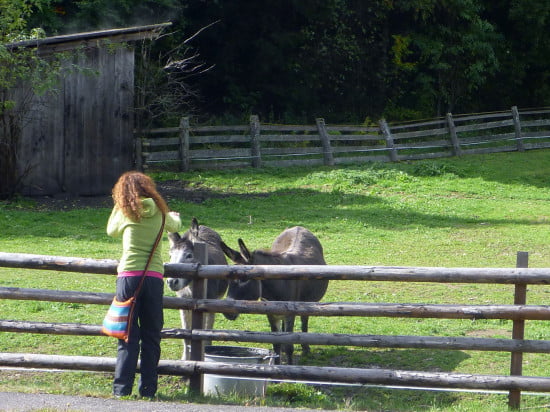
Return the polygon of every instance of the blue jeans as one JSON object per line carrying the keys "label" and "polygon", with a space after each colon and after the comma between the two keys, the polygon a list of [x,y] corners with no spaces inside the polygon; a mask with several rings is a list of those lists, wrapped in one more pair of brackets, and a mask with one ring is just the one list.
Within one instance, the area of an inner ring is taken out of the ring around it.
{"label": "blue jeans", "polygon": [[[128,343],[123,340],[119,340],[113,387],[113,394],[119,396],[131,395],[134,382],[138,359],[141,356],[140,373],[140,379],[138,387],[141,396],[152,397],[156,394],[158,383],[158,376],[157,369],[160,356],[160,333],[163,326],[163,301],[164,281],[158,278],[146,276],[139,296],[136,303],[135,314],[131,328]],[[130,298],[134,294],[141,277],[118,277],[116,283],[116,295],[118,300],[124,301]]]}

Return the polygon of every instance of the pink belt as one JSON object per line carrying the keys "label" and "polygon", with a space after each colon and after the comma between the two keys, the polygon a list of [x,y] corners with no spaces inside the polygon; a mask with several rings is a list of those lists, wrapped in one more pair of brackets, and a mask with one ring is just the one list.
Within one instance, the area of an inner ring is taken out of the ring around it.
{"label": "pink belt", "polygon": [[[143,271],[122,271],[124,272],[119,272],[117,277],[130,277],[141,276],[143,275]],[[163,279],[163,274],[159,272],[153,271],[147,271],[146,276],[162,279]]]}

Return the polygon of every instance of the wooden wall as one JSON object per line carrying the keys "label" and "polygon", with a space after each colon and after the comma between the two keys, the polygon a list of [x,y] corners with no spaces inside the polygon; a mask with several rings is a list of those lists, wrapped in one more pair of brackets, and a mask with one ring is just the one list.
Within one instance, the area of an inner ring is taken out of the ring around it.
{"label": "wooden wall", "polygon": [[133,164],[133,125],[134,51],[129,46],[91,47],[79,52],[67,63],[67,67],[72,63],[87,70],[73,71],[63,76],[57,90],[44,96],[35,96],[28,118],[24,121],[22,138],[20,143],[18,165],[20,172],[27,171],[22,192],[27,195],[54,195],[64,192],[74,195],[96,195],[108,193],[121,173],[131,168]]}

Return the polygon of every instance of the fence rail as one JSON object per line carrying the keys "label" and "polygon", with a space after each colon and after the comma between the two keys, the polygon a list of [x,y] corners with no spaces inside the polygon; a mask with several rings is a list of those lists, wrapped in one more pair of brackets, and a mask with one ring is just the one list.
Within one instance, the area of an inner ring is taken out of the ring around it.
{"label": "fence rail", "polygon": [[249,125],[223,126],[191,126],[189,118],[182,118],[178,127],[136,131],[136,166],[140,169],[163,165],[175,166],[183,171],[205,169],[274,166],[279,167],[303,165],[330,165],[369,162],[393,162],[475,154],[550,148],[550,109],[519,111],[515,105],[510,111],[484,114],[454,116],[450,113],[444,118],[414,123],[390,124],[382,118],[377,126],[327,125],[322,117],[317,119],[315,125],[283,125],[261,124],[258,116],[252,114]]}
{"label": "fence rail", "polygon": [[[522,353],[550,353],[550,340],[527,340],[523,338],[524,321],[529,319],[550,320],[550,308],[545,305],[525,305],[526,285],[546,285],[550,283],[550,269],[527,269],[527,253],[519,252],[517,268],[453,268],[354,266],[245,266],[165,264],[165,272],[167,277],[191,277],[196,288],[210,278],[253,279],[263,278],[284,279],[322,278],[357,281],[424,282],[459,283],[515,284],[514,305],[474,305],[330,302],[324,303],[300,302],[255,302],[164,297],[164,308],[169,309],[191,309],[199,314],[210,312],[307,315],[312,316],[356,316],[408,318],[482,319],[509,319],[515,321],[512,339],[430,336],[363,335],[310,333],[271,333],[224,330],[180,329],[163,329],[162,338],[180,339],[191,338],[195,348],[201,348],[204,340],[349,346],[454,350],[504,351],[511,353],[510,375],[480,375],[446,372],[435,372],[281,365],[277,366],[215,363],[194,358],[190,361],[160,361],[159,373],[191,376],[191,385],[200,389],[200,379],[203,373],[263,378],[282,380],[310,380],[321,382],[394,385],[399,386],[500,390],[509,390],[509,406],[519,408],[521,391],[550,392],[550,377],[521,377]],[[69,257],[0,253],[0,267],[50,270],[113,275],[116,271],[116,261]],[[0,353],[0,366],[8,366],[109,371],[114,370],[114,359],[108,358]],[[0,287],[0,299],[51,301],[109,305],[114,294]],[[95,336],[101,334],[100,325],[70,324],[0,320],[0,332],[31,333]]]}

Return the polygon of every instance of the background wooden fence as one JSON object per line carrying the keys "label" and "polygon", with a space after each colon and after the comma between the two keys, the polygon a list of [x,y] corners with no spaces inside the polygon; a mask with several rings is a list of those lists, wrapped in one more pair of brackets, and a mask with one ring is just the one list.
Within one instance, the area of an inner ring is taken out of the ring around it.
{"label": "background wooden fence", "polygon": [[141,169],[153,166],[171,166],[183,171],[204,169],[273,166],[280,167],[302,165],[333,165],[350,163],[399,161],[507,151],[520,151],[550,147],[550,109],[520,111],[514,106],[510,111],[484,114],[453,116],[450,112],[445,118],[413,123],[389,124],[383,119],[375,126],[327,125],[323,119],[318,118],[315,125],[283,125],[261,124],[258,116],[251,116],[249,125],[223,126],[191,126],[188,117],[182,118],[178,127],[137,131],[136,136],[136,167]]}
{"label": "background wooden fence", "polygon": [[[165,264],[166,277],[192,277],[195,299],[164,297],[164,306],[168,309],[194,309],[193,330],[167,329],[162,330],[163,338],[192,338],[192,361],[161,360],[158,373],[190,376],[192,389],[200,389],[202,373],[213,373],[232,376],[324,382],[391,385],[424,388],[453,388],[509,391],[509,405],[518,409],[522,390],[550,392],[550,377],[522,377],[522,353],[550,353],[550,340],[524,340],[524,320],[550,320],[550,306],[526,305],[526,285],[545,285],[550,283],[550,269],[527,269],[527,253],[519,252],[517,268],[431,268],[364,266],[262,266]],[[314,345],[335,345],[369,347],[491,351],[511,352],[510,375],[478,375],[441,372],[407,371],[400,370],[276,365],[229,364],[202,361],[203,340],[275,343],[306,343]],[[211,300],[200,298],[207,280],[211,278],[250,279],[270,278],[277,279],[300,279],[309,278],[334,280],[412,282],[515,284],[514,305],[478,305],[383,303],[376,304],[345,302],[334,303],[239,301]],[[355,335],[312,333],[265,333],[245,331],[201,330],[203,312],[275,314],[289,314],[316,316],[354,316],[455,319],[509,319],[514,321],[512,339],[422,336]],[[100,274],[115,274],[118,261],[52,256],[5,253],[0,252],[0,266],[22,269],[37,269]],[[0,353],[0,366],[9,366],[100,371],[114,371],[115,360],[111,358],[10,353]],[[0,287],[0,299],[33,300],[109,305],[113,294]],[[11,332],[76,335],[101,335],[99,325],[48,323],[0,320],[0,331]]]}

